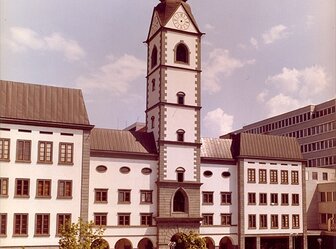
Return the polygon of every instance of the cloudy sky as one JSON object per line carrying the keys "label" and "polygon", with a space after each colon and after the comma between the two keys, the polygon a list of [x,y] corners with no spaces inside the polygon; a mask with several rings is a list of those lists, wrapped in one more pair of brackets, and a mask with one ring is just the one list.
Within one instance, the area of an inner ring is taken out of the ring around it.
{"label": "cloudy sky", "polygon": [[[319,103],[335,97],[336,43],[336,29],[335,0],[188,0],[200,28],[206,34],[202,40],[202,136],[218,136],[247,124],[306,105]],[[44,84],[82,89],[91,121],[96,127],[117,128],[121,129],[137,121],[144,121],[145,98],[146,46],[143,42],[147,36],[152,10],[159,0],[0,0],[1,35],[0,52],[0,76],[2,80],[8,80]]]}

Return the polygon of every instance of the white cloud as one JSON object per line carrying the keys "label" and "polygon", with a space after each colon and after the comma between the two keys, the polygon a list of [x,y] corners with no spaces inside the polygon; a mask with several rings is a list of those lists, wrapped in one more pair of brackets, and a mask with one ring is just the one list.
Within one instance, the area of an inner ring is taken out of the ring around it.
{"label": "white cloud", "polygon": [[265,103],[269,115],[275,115],[317,102],[313,100],[321,101],[326,99],[319,99],[319,97],[331,96],[334,90],[330,83],[330,81],[323,67],[319,66],[312,66],[300,70],[295,68],[291,69],[284,67],[281,73],[267,77],[266,84],[267,88],[262,91],[257,97],[258,101]]}
{"label": "white cloud", "polygon": [[215,109],[215,110],[208,112],[204,118],[204,125],[208,132],[213,136],[218,136],[231,132],[233,129],[233,123],[234,117],[228,114],[224,113],[224,111],[220,108]]}
{"label": "white cloud", "polygon": [[250,39],[250,43],[254,48],[258,49],[259,45],[258,44],[258,40],[256,38],[252,37]]}
{"label": "white cloud", "polygon": [[288,29],[286,26],[280,24],[271,28],[271,29],[262,34],[262,39],[263,37],[264,44],[270,44],[278,40],[282,39],[287,38],[289,34]]}
{"label": "white cloud", "polygon": [[203,89],[211,94],[221,91],[221,81],[223,81],[223,78],[228,77],[235,71],[240,68],[244,67],[245,65],[254,64],[256,60],[245,60],[245,61],[237,59],[231,56],[228,50],[220,49],[217,48],[210,52],[208,58],[204,64],[203,69],[202,82],[203,80]]}
{"label": "white cloud", "polygon": [[77,82],[80,87],[87,91],[98,90],[106,92],[110,94],[117,95],[121,95],[125,94],[129,91],[131,87],[131,83],[135,80],[140,77],[144,77],[146,69],[146,62],[139,59],[131,55],[126,54],[118,58],[111,56],[107,56],[108,63],[102,66],[91,73],[89,75],[81,76],[77,79]]}
{"label": "white cloud", "polygon": [[61,34],[57,33],[53,33],[48,36],[41,36],[36,32],[30,29],[21,27],[10,27],[10,35],[7,39],[10,49],[15,52],[21,52],[25,51],[29,49],[33,50],[48,51],[59,52],[63,54],[68,60],[72,61],[76,61],[82,59],[86,54],[85,52],[75,40],[65,38]]}

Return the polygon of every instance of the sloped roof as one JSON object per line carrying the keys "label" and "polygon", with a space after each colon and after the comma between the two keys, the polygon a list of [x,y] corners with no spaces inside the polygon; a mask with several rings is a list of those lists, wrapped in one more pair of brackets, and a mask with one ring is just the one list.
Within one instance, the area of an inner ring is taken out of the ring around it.
{"label": "sloped roof", "polygon": [[231,150],[232,140],[230,139],[209,138],[202,138],[201,141],[202,144],[201,149],[201,157],[205,158],[220,159],[233,159],[233,154],[232,156]]}
{"label": "sloped roof", "polygon": [[235,148],[235,154],[240,157],[253,158],[264,158],[290,160],[303,160],[302,154],[300,150],[300,146],[296,139],[296,138],[280,136],[266,135],[245,133],[241,133],[234,138]]}
{"label": "sloped roof", "polygon": [[89,120],[81,90],[77,89],[62,88],[44,85],[31,84],[0,80],[0,120],[4,122],[38,122],[61,125],[71,125],[90,126]]}
{"label": "sloped roof", "polygon": [[154,9],[155,10],[156,10],[160,19],[162,26],[165,26],[172,16],[177,9],[182,5],[191,19],[197,30],[200,32],[196,21],[192,13],[190,6],[183,0],[177,0],[175,1],[164,1],[158,4]]}
{"label": "sloped roof", "polygon": [[157,152],[153,134],[151,133],[131,131],[95,128],[91,131],[90,144],[90,149],[94,151],[109,152],[122,152],[126,153],[149,154],[157,154]]}

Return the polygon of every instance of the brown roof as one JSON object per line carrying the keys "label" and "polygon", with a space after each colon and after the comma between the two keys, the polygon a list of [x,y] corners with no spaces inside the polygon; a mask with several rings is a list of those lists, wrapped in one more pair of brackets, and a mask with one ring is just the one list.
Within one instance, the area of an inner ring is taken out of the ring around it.
{"label": "brown roof", "polygon": [[26,122],[31,123],[33,122],[42,123],[50,125],[65,125],[86,126],[91,127],[89,121],[84,101],[81,90],[77,89],[62,88],[44,85],[40,85],[8,81],[0,80],[0,120],[4,122]]}
{"label": "brown roof", "polygon": [[190,6],[183,0],[177,0],[175,1],[169,2],[164,1],[160,3],[154,8],[157,12],[162,26],[165,26],[167,23],[171,18],[174,13],[178,8],[178,7],[182,5],[187,13],[191,19],[198,32],[200,33],[202,32],[200,32],[195,19],[192,13]]}
{"label": "brown roof", "polygon": [[91,132],[90,143],[91,151],[112,152],[136,153],[141,154],[157,154],[154,138],[152,133],[141,132],[120,130],[94,128]]}
{"label": "brown roof", "polygon": [[202,144],[201,149],[201,156],[202,158],[223,159],[233,159],[233,154],[232,156],[231,150],[232,140],[230,139],[209,138],[202,138],[201,141]]}
{"label": "brown roof", "polygon": [[234,138],[235,148],[235,154],[240,157],[255,158],[264,158],[288,160],[303,160],[302,154],[300,150],[300,146],[296,139],[296,138],[269,135],[265,135],[245,133],[241,133]]}

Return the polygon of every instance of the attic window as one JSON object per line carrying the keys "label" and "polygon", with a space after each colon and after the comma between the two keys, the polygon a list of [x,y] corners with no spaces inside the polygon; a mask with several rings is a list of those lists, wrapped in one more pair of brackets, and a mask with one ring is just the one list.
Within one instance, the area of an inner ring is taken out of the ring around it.
{"label": "attic window", "polygon": [[231,176],[231,173],[227,171],[223,171],[225,172],[222,172],[222,176],[223,178],[227,178]]}
{"label": "attic window", "polygon": [[131,171],[129,167],[123,166],[125,167],[122,167],[119,169],[120,173],[125,174],[127,174]]}
{"label": "attic window", "polygon": [[144,168],[141,170],[142,174],[147,175],[151,174],[152,173],[152,169],[148,168]]}
{"label": "attic window", "polygon": [[210,177],[214,174],[212,172],[207,170],[208,171],[204,171],[203,175],[206,177]]}
{"label": "attic window", "polygon": [[100,165],[96,167],[96,171],[100,173],[103,173],[107,171],[107,167],[103,165]]}

